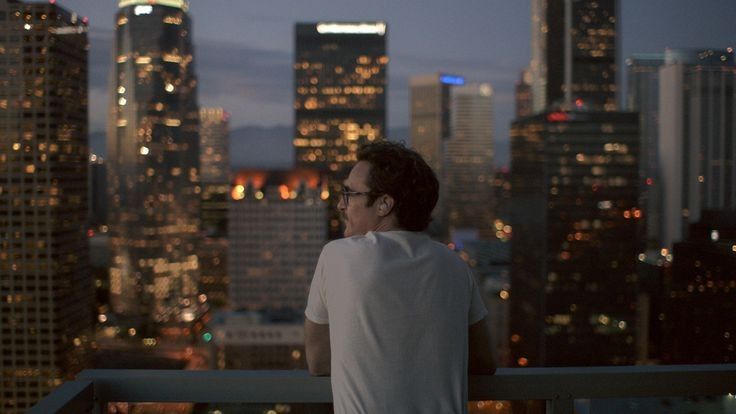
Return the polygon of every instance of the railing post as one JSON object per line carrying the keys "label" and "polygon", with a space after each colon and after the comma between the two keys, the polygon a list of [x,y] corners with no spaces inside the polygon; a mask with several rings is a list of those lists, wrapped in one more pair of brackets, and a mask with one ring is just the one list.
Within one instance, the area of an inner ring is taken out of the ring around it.
{"label": "railing post", "polygon": [[546,414],[574,414],[574,401],[571,395],[567,394],[562,396],[558,395],[555,395],[555,399],[546,401]]}
{"label": "railing post", "polygon": [[95,397],[93,402],[93,406],[92,413],[90,414],[107,414],[108,411],[107,402],[102,401]]}

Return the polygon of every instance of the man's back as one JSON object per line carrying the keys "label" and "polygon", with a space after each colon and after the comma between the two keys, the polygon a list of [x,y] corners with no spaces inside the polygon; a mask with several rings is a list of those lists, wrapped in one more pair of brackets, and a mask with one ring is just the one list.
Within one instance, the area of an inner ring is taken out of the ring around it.
{"label": "man's back", "polygon": [[487,314],[468,268],[453,252],[420,233],[405,231],[369,232],[369,233],[332,242],[325,246],[316,270],[306,314],[308,319],[319,324],[329,324],[330,334],[332,384],[336,412],[405,412],[442,413],[465,412],[467,388],[468,326],[482,319]]}

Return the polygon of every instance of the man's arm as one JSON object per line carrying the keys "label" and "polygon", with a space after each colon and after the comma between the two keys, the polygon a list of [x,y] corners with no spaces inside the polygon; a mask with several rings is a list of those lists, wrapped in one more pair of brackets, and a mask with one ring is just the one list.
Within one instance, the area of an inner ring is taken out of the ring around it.
{"label": "man's arm", "polygon": [[496,367],[494,357],[492,336],[487,316],[481,320],[469,326],[469,347],[468,370],[469,374],[478,375],[494,375]]}
{"label": "man's arm", "polygon": [[308,368],[311,375],[320,376],[329,376],[331,371],[331,352],[329,334],[329,324],[318,324],[305,317],[305,349]]}

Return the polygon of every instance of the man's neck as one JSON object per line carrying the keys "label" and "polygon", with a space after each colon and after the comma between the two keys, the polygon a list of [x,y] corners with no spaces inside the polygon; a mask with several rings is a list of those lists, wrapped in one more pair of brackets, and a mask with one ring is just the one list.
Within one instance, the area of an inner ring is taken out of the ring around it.
{"label": "man's neck", "polygon": [[405,230],[400,226],[398,225],[398,221],[394,215],[384,217],[373,230],[375,232],[390,231],[394,231]]}

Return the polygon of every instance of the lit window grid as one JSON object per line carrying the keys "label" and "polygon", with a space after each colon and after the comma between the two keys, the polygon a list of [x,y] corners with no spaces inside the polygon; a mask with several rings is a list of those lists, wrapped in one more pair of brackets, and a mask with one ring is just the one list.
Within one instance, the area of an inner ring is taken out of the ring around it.
{"label": "lit window grid", "polygon": [[[92,282],[86,269],[88,249],[85,227],[87,208],[87,142],[86,108],[87,104],[87,38],[82,29],[76,34],[55,35],[50,28],[82,28],[82,23],[71,24],[71,13],[52,4],[11,4],[2,5],[4,20],[2,26],[10,41],[4,44],[8,78],[0,79],[0,128],[5,131],[0,160],[0,168],[6,178],[0,188],[2,218],[0,226],[4,235],[0,257],[0,297],[0,310],[9,323],[2,326],[3,343],[0,347],[5,360],[12,359],[12,366],[2,365],[9,376],[4,388],[1,411],[11,413],[22,412],[83,366],[82,354],[91,333],[90,318],[85,317],[92,294]],[[65,338],[55,336],[57,326],[64,326]],[[52,99],[59,109],[48,111]],[[35,32],[29,35],[22,25],[28,25]]]}
{"label": "lit window grid", "polygon": [[306,294],[317,259],[326,240],[327,230],[327,205],[321,198],[321,189],[308,190],[298,199],[282,199],[276,186],[265,190],[264,198],[260,200],[250,197],[237,201],[232,201],[230,205],[229,224],[230,243],[229,250],[229,301],[234,308],[252,310],[285,308],[301,311],[306,305]]}
{"label": "lit window grid", "polygon": [[[535,194],[535,202],[525,201],[528,206],[536,206],[537,212],[545,211],[546,231],[522,221],[514,226],[514,241],[526,251],[523,263],[534,272],[541,260],[547,272],[543,288],[532,288],[535,293],[522,293],[526,286],[520,278],[520,266],[515,268],[515,295],[544,297],[544,335],[548,354],[558,352],[564,343],[569,350],[568,340],[601,337],[608,349],[618,349],[608,363],[628,363],[633,357],[634,338],[633,331],[634,313],[629,306],[634,297],[636,282],[635,262],[621,259],[635,256],[638,248],[635,242],[639,229],[634,214],[638,210],[636,189],[638,181],[636,158],[638,149],[635,123],[591,126],[562,123],[546,125],[540,121],[515,124],[512,130],[512,155],[515,167],[512,187],[519,197],[519,190]],[[607,315],[606,321],[616,321],[615,325],[602,325],[596,321],[591,322],[588,315]],[[514,351],[528,359],[537,356],[536,350],[520,348]],[[594,167],[605,168],[605,175],[593,174]],[[547,246],[538,254],[531,254],[535,246]],[[594,299],[603,294],[616,301]],[[533,348],[533,338],[526,331],[525,336]],[[595,262],[596,270],[585,268]],[[591,262],[589,256],[594,253],[597,258]],[[599,161],[599,165],[592,164],[592,160]],[[607,132],[593,133],[596,129]]]}
{"label": "lit window grid", "polygon": [[[181,322],[182,311],[196,294],[199,265],[195,250],[199,234],[199,200],[201,192],[199,162],[199,111],[196,105],[196,79],[189,64],[193,61],[188,15],[180,10],[154,6],[150,14],[136,16],[131,7],[121,9],[118,15],[117,45],[126,45],[129,49],[118,48],[116,71],[117,84],[110,85],[116,98],[112,104],[116,119],[110,127],[112,144],[108,144],[110,181],[110,236],[113,260],[111,271],[111,304],[116,312],[150,318],[156,323]],[[137,300],[141,294],[150,298],[148,307],[142,308]],[[172,35],[163,37],[170,45],[162,45],[155,34],[161,31]]]}

